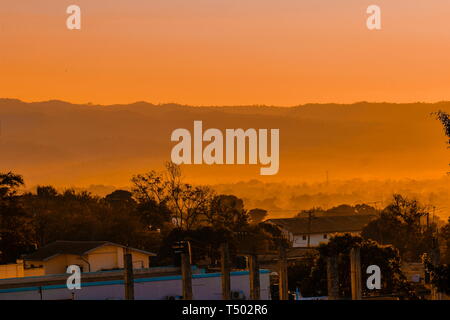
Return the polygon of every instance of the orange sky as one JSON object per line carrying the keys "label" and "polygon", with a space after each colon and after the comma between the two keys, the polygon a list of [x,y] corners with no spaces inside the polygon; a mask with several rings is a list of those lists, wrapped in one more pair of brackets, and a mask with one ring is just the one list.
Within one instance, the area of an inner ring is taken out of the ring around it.
{"label": "orange sky", "polygon": [[[35,0],[31,1],[2,1],[0,13],[0,97],[18,98],[28,101],[58,99],[81,103],[126,103],[143,100],[155,103],[172,102],[200,105],[272,104],[277,105],[291,105],[310,102],[351,102],[364,100],[401,102],[450,100],[450,2],[439,0],[222,0],[69,0]],[[66,6],[77,3],[82,9],[82,31],[66,30]],[[366,7],[375,3],[382,8],[382,31],[369,31],[366,27]]]}

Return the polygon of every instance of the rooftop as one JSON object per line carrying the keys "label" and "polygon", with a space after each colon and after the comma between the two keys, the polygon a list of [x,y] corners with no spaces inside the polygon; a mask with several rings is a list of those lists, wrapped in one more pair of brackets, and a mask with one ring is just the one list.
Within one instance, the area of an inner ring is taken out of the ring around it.
{"label": "rooftop", "polygon": [[[45,261],[51,258],[61,254],[68,254],[80,256],[85,255],[94,250],[100,247],[109,245],[114,246],[125,248],[127,247],[118,244],[106,241],[56,241],[49,244],[38,249],[38,250],[31,254],[24,256],[24,260],[39,261]],[[153,256],[156,254],[149,252],[133,248],[129,248],[129,250],[139,252]]]}
{"label": "rooftop", "polygon": [[327,233],[350,232],[355,232],[360,231],[372,220],[377,217],[374,215],[352,215],[348,216],[329,216],[311,217],[311,225],[309,228],[309,218],[297,218],[271,219],[266,221],[277,225],[295,235],[308,234]]}

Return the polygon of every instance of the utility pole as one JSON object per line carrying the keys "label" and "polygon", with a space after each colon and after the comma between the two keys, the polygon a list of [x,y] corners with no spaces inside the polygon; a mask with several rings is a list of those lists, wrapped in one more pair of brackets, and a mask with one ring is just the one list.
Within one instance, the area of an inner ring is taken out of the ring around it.
{"label": "utility pole", "polygon": [[[432,263],[435,267],[439,265],[441,260],[440,253],[439,244],[437,236],[433,237],[432,244],[431,257]],[[442,300],[442,295],[438,290],[436,286],[432,285],[431,286],[431,290],[432,300]]]}
{"label": "utility pole", "polygon": [[337,255],[333,255],[327,258],[327,280],[328,296],[328,300],[338,300],[339,298],[339,277],[338,270]]}
{"label": "utility pole", "polygon": [[360,252],[360,248],[352,248],[350,252],[350,256],[351,278],[352,300],[361,300],[362,298],[361,275],[361,267]]}
{"label": "utility pole", "polygon": [[221,263],[222,285],[222,299],[225,300],[230,300],[231,298],[231,290],[230,271],[229,250],[229,248],[228,243],[222,243],[221,248]]}
{"label": "utility pole", "polygon": [[184,249],[181,255],[182,282],[183,286],[182,292],[183,300],[193,300],[192,281],[192,274],[190,260],[191,260],[189,251],[186,242],[184,242]]}
{"label": "utility pole", "polygon": [[288,280],[287,263],[286,248],[282,245],[280,245],[279,248],[279,296],[280,300],[288,300]]}
{"label": "utility pole", "polygon": [[308,214],[308,231],[307,246],[309,249],[310,245],[310,239],[311,231],[312,215],[312,211],[309,211]]}
{"label": "utility pole", "polygon": [[250,299],[253,300],[259,300],[260,298],[260,279],[258,261],[257,256],[256,254],[252,254],[248,256],[249,266],[250,288]]}
{"label": "utility pole", "polygon": [[172,247],[174,250],[175,254],[180,254],[181,260],[182,285],[182,294],[183,300],[193,300],[192,281],[191,257],[191,247],[189,241],[177,241]]}
{"label": "utility pole", "polygon": [[132,255],[129,251],[127,247],[125,250],[124,257],[124,273],[125,295],[125,300],[134,300],[134,279],[133,270]]}
{"label": "utility pole", "polygon": [[38,292],[39,290],[40,300],[43,300],[43,288],[44,287],[40,286]]}

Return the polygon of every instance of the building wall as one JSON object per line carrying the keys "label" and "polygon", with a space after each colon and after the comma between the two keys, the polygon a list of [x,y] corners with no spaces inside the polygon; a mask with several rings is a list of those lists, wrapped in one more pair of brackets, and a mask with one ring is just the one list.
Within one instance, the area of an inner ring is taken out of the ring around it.
{"label": "building wall", "polygon": [[[124,289],[123,280],[114,281],[82,284],[82,290],[73,290],[74,294],[63,285],[43,287],[42,296],[42,300],[55,300],[72,299],[72,297],[77,300],[124,300]],[[140,300],[163,300],[169,297],[174,297],[181,296],[182,292],[182,287],[181,276],[168,276],[164,277],[140,279],[135,279],[135,299]],[[221,279],[220,274],[198,274],[193,276],[193,295],[195,300],[221,300]],[[0,289],[0,300],[40,300],[41,298],[38,288],[33,287],[28,288]],[[247,271],[231,272],[231,287],[232,291],[242,291],[247,300],[249,297],[249,277]],[[262,270],[260,276],[261,299],[266,300],[270,299],[270,288],[269,272],[266,270]]]}
{"label": "building wall", "polygon": [[26,264],[29,266],[33,265],[36,266],[42,265],[44,269],[45,275],[58,274],[62,274],[66,273],[67,267],[70,265],[78,265],[82,268],[83,272],[87,272],[89,269],[89,265],[78,256],[74,255],[59,255],[52,258],[47,261],[26,261]]}
{"label": "building wall", "polygon": [[41,268],[26,268],[24,265],[23,260],[16,260],[19,262],[15,264],[0,265],[0,279],[19,278],[23,277],[40,276],[45,275],[45,271],[43,267]]}
{"label": "building wall", "polygon": [[149,257],[148,255],[137,252],[132,252],[132,254],[133,268],[137,269],[148,268],[150,267],[150,262]]}
{"label": "building wall", "polygon": [[[95,272],[105,270],[120,269],[124,267],[123,260],[124,248],[120,247],[112,246],[103,246],[89,253],[88,257],[91,267],[91,272]],[[138,269],[149,268],[149,255],[141,253],[136,251],[132,251],[131,254],[132,254],[133,268]]]}
{"label": "building wall", "polygon": [[24,271],[23,264],[8,264],[4,265],[0,265],[0,279],[14,278],[23,277],[24,275]]}
{"label": "building wall", "polygon": [[0,279],[19,278],[23,277],[40,276],[45,275],[45,271],[44,268],[24,268],[24,265],[22,261],[21,263],[2,265],[0,265]]}
{"label": "building wall", "polygon": [[[59,274],[65,274],[69,265],[78,265],[82,268],[82,272],[96,272],[106,270],[123,269],[123,248],[114,246],[103,246],[91,252],[82,258],[82,257],[75,255],[59,255],[52,258],[47,261],[26,261],[27,266],[38,266],[43,265],[44,275]],[[136,269],[149,268],[149,256],[139,252],[133,251],[132,254],[133,267]],[[2,274],[1,269],[0,268],[0,279]],[[23,273],[20,277],[24,277]]]}
{"label": "building wall", "polygon": [[[320,245],[322,243],[326,243],[330,240],[328,239],[333,236],[333,233],[329,233],[327,234],[323,233],[320,233],[316,234],[311,234],[310,237],[310,246],[312,247],[316,247]],[[303,235],[294,235],[293,237],[292,246],[295,247],[307,247],[308,242],[308,238],[307,234]],[[361,233],[359,232],[347,232],[353,235],[358,235]]]}
{"label": "building wall", "polygon": [[29,269],[24,269],[24,277],[32,277],[41,276],[45,275],[45,271],[44,268],[33,268]]}
{"label": "building wall", "polygon": [[123,250],[122,248],[114,246],[103,246],[89,253],[87,257],[91,268],[91,272],[95,272],[105,270],[119,269],[118,252]]}
{"label": "building wall", "polygon": [[[325,234],[320,233],[322,234],[311,234],[310,237],[310,246],[315,247],[319,245],[321,243],[327,243],[329,235],[327,235],[327,238],[323,238]],[[295,235],[293,238],[293,247],[307,247],[308,243],[308,236],[306,235]]]}

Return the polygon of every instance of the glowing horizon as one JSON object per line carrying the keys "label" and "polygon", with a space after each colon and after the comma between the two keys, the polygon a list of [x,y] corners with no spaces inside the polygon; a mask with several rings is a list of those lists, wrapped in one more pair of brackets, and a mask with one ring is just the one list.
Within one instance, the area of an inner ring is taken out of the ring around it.
{"label": "glowing horizon", "polygon": [[[0,16],[0,32],[4,45],[0,54],[1,77],[0,82],[0,97],[9,97],[27,101],[63,100],[74,103],[121,104],[142,101],[202,106],[221,105],[265,105],[292,106],[308,103],[352,103],[360,101],[373,101],[402,103],[419,101],[430,102],[450,100],[447,89],[450,85],[450,65],[448,59],[450,32],[448,17],[450,4],[435,0],[424,3],[420,1],[352,0],[342,2],[251,0],[244,2],[233,0],[154,1],[150,3],[142,0],[104,2],[80,0],[74,2],[82,8],[82,30],[67,30],[65,23],[68,16],[64,10],[75,1],[44,0],[37,3],[29,4],[12,2],[3,4]],[[366,28],[366,7],[375,3],[382,8],[382,30],[372,32]]]}

